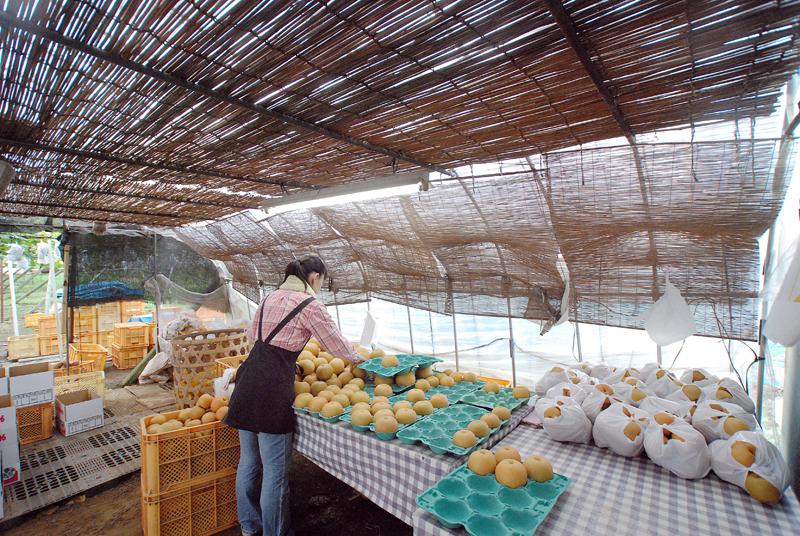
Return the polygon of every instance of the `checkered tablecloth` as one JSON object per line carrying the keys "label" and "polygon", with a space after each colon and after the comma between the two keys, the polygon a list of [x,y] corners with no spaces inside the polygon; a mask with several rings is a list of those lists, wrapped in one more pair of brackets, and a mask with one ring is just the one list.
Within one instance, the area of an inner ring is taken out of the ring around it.
{"label": "checkered tablecloth", "polygon": [[[411,525],[412,515],[416,508],[416,496],[465,461],[467,457],[448,454],[438,455],[422,444],[404,445],[399,440],[381,441],[371,432],[357,432],[345,423],[330,424],[308,415],[298,415],[294,443],[295,448],[307,458],[323,469],[357,490],[370,500],[406,523]],[[513,412],[510,424],[491,437],[482,448],[490,448],[510,433],[532,409],[533,405],[521,407]]]}
{"label": "checkered tablecloth", "polygon": [[[794,493],[789,490],[779,505],[771,507],[762,505],[749,497],[743,490],[720,480],[712,474],[703,479],[690,481],[676,477],[643,457],[632,459],[622,457],[592,445],[582,445],[553,442],[543,430],[524,424],[515,429],[499,445],[514,445],[524,457],[537,453],[550,458],[556,472],[569,477],[573,481],[538,530],[537,536],[571,535],[575,534],[628,536],[671,536],[688,534],[705,535],[800,535],[800,505]],[[413,515],[414,536],[466,535],[464,529],[450,530],[439,524],[433,516],[418,508]]]}

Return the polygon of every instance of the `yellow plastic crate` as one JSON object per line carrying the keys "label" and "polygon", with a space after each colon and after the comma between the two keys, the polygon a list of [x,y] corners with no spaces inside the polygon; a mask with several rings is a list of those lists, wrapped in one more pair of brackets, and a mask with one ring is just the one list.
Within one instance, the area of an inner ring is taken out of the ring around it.
{"label": "yellow plastic crate", "polygon": [[39,344],[37,336],[34,333],[29,335],[9,336],[8,341],[8,360],[15,360],[30,357],[35,357],[39,355]]}
{"label": "yellow plastic crate", "polygon": [[30,313],[25,316],[24,323],[25,327],[32,328],[37,328],[40,317],[41,318],[47,317],[49,315],[42,313]]}
{"label": "yellow plastic crate", "polygon": [[144,305],[144,301],[140,300],[119,301],[120,307],[120,322],[127,322],[131,316],[137,316],[145,314]]}
{"label": "yellow plastic crate", "polygon": [[113,330],[113,341],[115,345],[122,347],[128,347],[146,345],[150,344],[151,325],[147,323],[137,322],[125,322],[115,324]]}
{"label": "yellow plastic crate", "polygon": [[[39,351],[39,355],[45,356],[50,355],[58,354],[59,352],[58,338],[55,334],[51,336],[38,336]],[[66,345],[66,341],[62,338],[62,344]]]}
{"label": "yellow plastic crate", "polygon": [[[212,477],[219,477],[231,471],[235,471],[239,460],[239,438],[238,431],[219,421],[158,434],[148,434],[147,429],[154,415],[140,419],[141,437],[141,476],[143,493],[150,495],[163,493],[188,486]],[[168,420],[173,418],[177,419],[179,411],[164,413]]]}
{"label": "yellow plastic crate", "polygon": [[82,362],[70,363],[68,369],[64,363],[54,364],[51,367],[54,373],[54,378],[69,377],[76,375],[93,372],[95,367],[95,361],[84,361]]}
{"label": "yellow plastic crate", "polygon": [[81,342],[79,343],[74,343],[69,346],[69,357],[70,363],[89,362],[93,362],[93,371],[103,371],[105,368],[105,364],[109,354],[108,349],[96,343],[89,343]]}
{"label": "yellow plastic crate", "polygon": [[143,345],[124,347],[114,344],[112,347],[112,364],[118,369],[129,369],[135,367],[147,354],[149,350],[148,345]]}
{"label": "yellow plastic crate", "polygon": [[[38,319],[37,332],[38,337],[51,337],[57,335],[57,325],[55,315],[46,315]],[[62,333],[64,332],[63,327],[63,317],[62,320]]]}
{"label": "yellow plastic crate", "polygon": [[73,368],[71,365],[70,370],[71,374],[56,376],[54,380],[55,392],[56,396],[67,393],[83,390],[87,390],[102,398],[104,395],[104,383],[105,375],[103,371],[91,371],[80,373],[72,373]]}
{"label": "yellow plastic crate", "polygon": [[221,377],[226,369],[231,368],[238,369],[239,366],[247,359],[248,355],[241,355],[237,356],[215,359],[216,370],[216,376]]}
{"label": "yellow plastic crate", "polygon": [[141,503],[143,536],[209,536],[223,531],[236,525],[237,521],[235,482],[236,478],[235,471],[229,474],[178,490],[158,495],[148,495],[143,493]]}

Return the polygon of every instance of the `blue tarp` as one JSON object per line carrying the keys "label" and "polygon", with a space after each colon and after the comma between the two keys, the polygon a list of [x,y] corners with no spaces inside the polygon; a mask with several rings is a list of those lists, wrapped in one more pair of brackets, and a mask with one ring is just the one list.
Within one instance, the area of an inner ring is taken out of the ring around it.
{"label": "blue tarp", "polygon": [[[111,281],[109,282],[95,282],[77,286],[74,293],[74,298],[78,305],[89,305],[109,301],[113,301],[129,299],[141,299],[144,295],[144,290],[131,287],[119,281]],[[62,290],[57,291],[57,297],[61,299]]]}

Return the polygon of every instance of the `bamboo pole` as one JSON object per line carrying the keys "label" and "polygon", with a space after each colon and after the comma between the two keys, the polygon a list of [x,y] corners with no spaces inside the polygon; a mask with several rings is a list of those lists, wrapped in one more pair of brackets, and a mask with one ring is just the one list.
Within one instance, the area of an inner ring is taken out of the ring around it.
{"label": "bamboo pole", "polygon": [[410,307],[406,304],[408,322],[411,352],[413,354],[415,353],[413,335],[412,323],[411,318]]}

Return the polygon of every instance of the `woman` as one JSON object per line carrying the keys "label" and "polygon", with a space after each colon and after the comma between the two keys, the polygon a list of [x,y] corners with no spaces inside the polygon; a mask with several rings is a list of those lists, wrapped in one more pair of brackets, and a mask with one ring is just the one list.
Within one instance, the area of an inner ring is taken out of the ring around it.
{"label": "woman", "polygon": [[239,430],[241,455],[237,471],[236,486],[238,516],[243,535],[283,536],[291,533],[289,511],[288,471],[291,458],[294,423],[293,402],[296,359],[311,336],[315,337],[328,352],[338,357],[350,359],[356,364],[362,361],[349,342],[343,337],[322,303],[314,298],[326,279],[327,269],[318,256],[306,256],[289,264],[285,271],[285,278],[281,286],[262,301],[247,336],[254,345],[248,357],[237,371],[235,386],[225,423]]}

